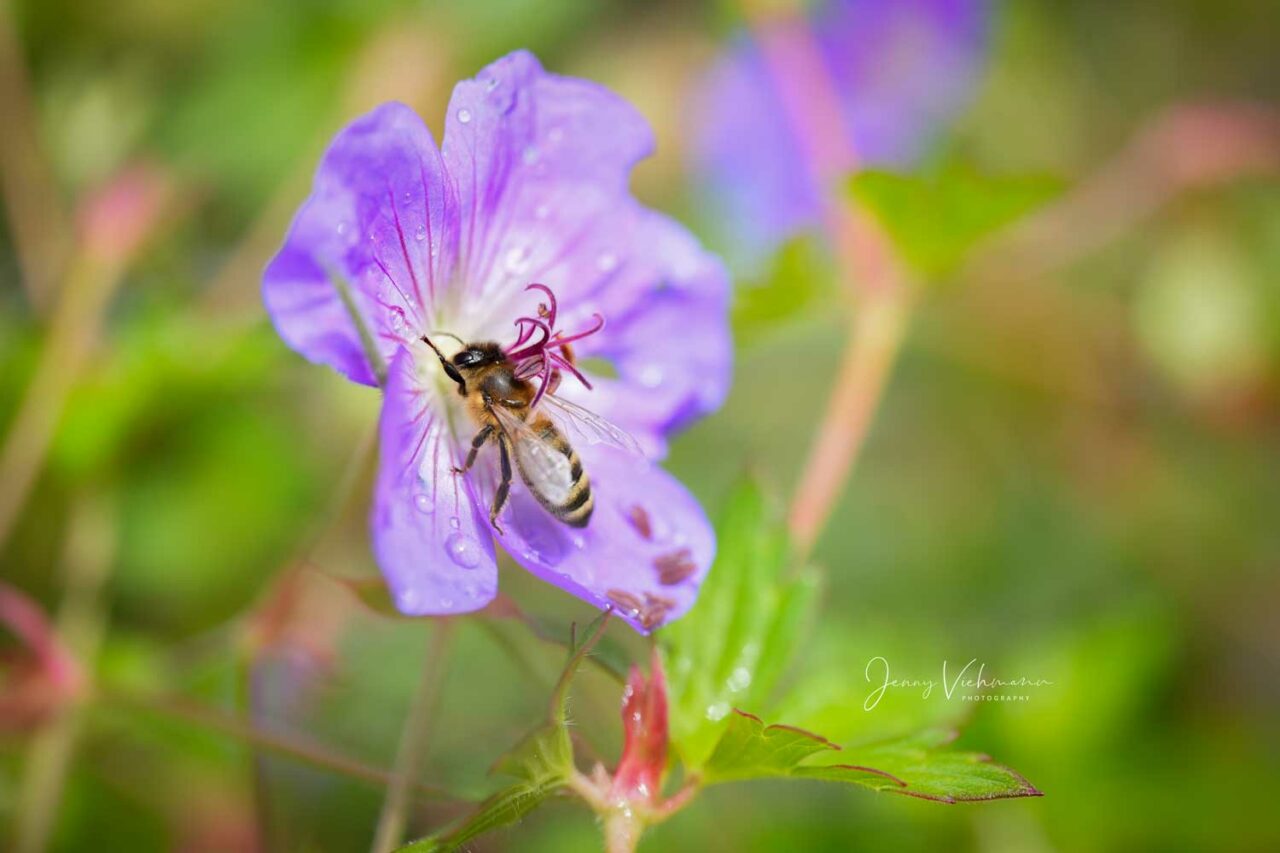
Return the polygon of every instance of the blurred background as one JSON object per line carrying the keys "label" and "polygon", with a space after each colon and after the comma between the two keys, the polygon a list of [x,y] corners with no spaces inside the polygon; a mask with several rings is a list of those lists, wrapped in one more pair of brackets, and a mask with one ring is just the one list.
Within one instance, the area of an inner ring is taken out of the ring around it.
{"label": "blurred background", "polygon": [[[691,93],[744,25],[744,8],[720,2],[262,0],[3,0],[0,4],[0,432],[7,474],[0,484],[0,580],[31,598],[63,640],[51,650],[39,619],[9,600],[0,637],[0,840],[45,824],[51,850],[366,850],[381,802],[381,784],[248,746],[248,740],[331,750],[371,768],[390,768],[427,643],[427,624],[378,614],[330,576],[376,577],[365,529],[378,395],[305,362],[276,338],[259,303],[259,273],[281,239],[328,139],[350,119],[387,98],[410,102],[438,134],[452,83],[516,47],[532,48],[551,70],[598,79],[634,102],[656,128],[658,153],[635,171],[636,194],[681,218],[735,267],[736,382],[727,406],[676,440],[668,463],[715,515],[734,481],[750,468],[785,502],[801,470],[843,348],[850,302],[817,239],[794,239],[766,264],[741,264],[690,155],[700,116]],[[1061,188],[1039,213],[1037,237],[991,251],[922,295],[860,461],[813,553],[826,576],[785,719],[845,742],[943,719],[965,722],[964,744],[1013,765],[1047,794],[1039,799],[953,807],[831,785],[762,782],[714,789],[645,839],[647,849],[1280,850],[1274,802],[1280,770],[1280,202],[1274,128],[1263,113],[1280,95],[1280,5],[1268,2],[1021,0],[989,5],[981,70],[969,92],[908,168],[960,161],[981,175],[1043,177]],[[415,801],[410,828],[421,835],[494,788],[487,768],[541,713],[561,650],[529,646],[514,629],[459,623],[422,780],[440,791]],[[867,713],[864,666],[878,654],[904,676],[935,677],[944,659],[1054,681],[1024,702],[960,705],[903,691]],[[591,813],[565,800],[473,845],[479,850],[592,850],[600,843]],[[588,671],[579,682],[574,715],[608,760],[620,743],[617,684]],[[591,618],[587,607],[504,565],[502,590],[550,625]],[[100,686],[68,714],[60,701],[90,680]],[[641,659],[644,644],[615,624],[617,639]]]}

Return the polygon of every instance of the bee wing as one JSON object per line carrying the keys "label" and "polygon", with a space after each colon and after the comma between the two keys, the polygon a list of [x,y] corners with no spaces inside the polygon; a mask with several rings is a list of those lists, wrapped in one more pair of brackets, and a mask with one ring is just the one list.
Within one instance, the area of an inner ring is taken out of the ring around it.
{"label": "bee wing", "polygon": [[568,501],[574,484],[571,462],[565,453],[540,436],[529,424],[504,408],[495,406],[493,411],[509,441],[520,474],[531,489],[557,506]]}
{"label": "bee wing", "polygon": [[579,439],[589,444],[606,444],[636,455],[644,455],[637,441],[623,429],[605,418],[577,404],[548,392],[542,398],[539,405],[552,420],[570,440]]}

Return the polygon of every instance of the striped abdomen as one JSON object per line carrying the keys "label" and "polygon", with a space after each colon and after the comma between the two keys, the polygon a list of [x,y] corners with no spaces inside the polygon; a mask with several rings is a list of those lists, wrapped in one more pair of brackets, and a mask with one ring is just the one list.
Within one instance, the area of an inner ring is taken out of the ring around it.
{"label": "striped abdomen", "polygon": [[544,416],[536,415],[529,427],[538,441],[516,442],[514,455],[523,480],[543,507],[559,520],[573,527],[585,527],[590,519],[594,506],[590,482],[578,454],[551,421]]}

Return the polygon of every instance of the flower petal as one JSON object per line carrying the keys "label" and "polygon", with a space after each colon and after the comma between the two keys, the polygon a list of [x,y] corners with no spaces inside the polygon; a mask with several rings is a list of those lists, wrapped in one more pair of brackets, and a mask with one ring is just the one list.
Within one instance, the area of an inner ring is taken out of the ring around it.
{"label": "flower petal", "polygon": [[[798,78],[780,85],[755,39],[744,37],[712,67],[693,99],[694,139],[691,160],[716,204],[716,220],[723,225],[724,238],[748,267],[765,257],[781,241],[818,221],[822,196],[819,178],[840,164],[812,162],[816,154],[794,123],[796,115],[826,116],[833,104],[843,108],[842,122],[854,149],[843,154],[849,164],[896,165],[910,163],[922,153],[933,131],[963,104],[975,82],[985,48],[987,9],[986,0],[833,0],[813,18],[811,45],[801,30],[789,33],[781,26],[765,33],[786,51],[817,52],[812,68],[799,61],[784,67]],[[824,69],[832,86],[833,98],[798,77]],[[814,91],[813,103],[789,104],[783,97],[802,98]]]}
{"label": "flower petal", "polygon": [[[611,271],[608,249],[593,239],[601,218],[628,199],[627,181],[632,166],[653,149],[652,133],[643,118],[626,102],[594,82],[546,73],[532,55],[520,50],[488,66],[474,80],[461,82],[455,89],[446,118],[444,158],[457,184],[461,210],[461,271],[470,293],[502,315],[493,332],[506,334],[513,319],[505,300],[521,294],[531,280],[549,284],[568,305],[576,290],[585,289]],[[586,258],[589,266],[569,270],[568,263]]]}
{"label": "flower petal", "polygon": [[985,53],[988,11],[986,0],[842,0],[829,5],[816,19],[813,28],[845,106],[845,118],[861,161],[877,164],[908,164],[919,156],[931,132],[952,116],[971,94]]}
{"label": "flower petal", "polygon": [[542,508],[518,477],[512,485],[510,501],[500,520],[505,529],[499,541],[512,557],[535,575],[600,608],[613,605],[622,618],[644,633],[687,612],[714,557],[714,534],[699,504],[674,477],[641,458],[602,444],[577,447],[589,477],[596,506],[587,526],[579,531],[555,519]]}
{"label": "flower petal", "polygon": [[454,474],[452,468],[461,462],[443,414],[443,402],[418,374],[412,350],[401,347],[390,364],[380,424],[381,455],[372,516],[372,532],[375,555],[399,610],[412,615],[440,615],[478,610],[494,598],[497,590],[497,573],[494,549],[487,515],[479,511],[469,479]]}
{"label": "flower petal", "polygon": [[388,102],[352,123],[335,138],[317,171],[311,195],[299,210],[283,245],[264,273],[264,299],[278,331],[289,345],[313,361],[328,364],[355,381],[374,385],[374,377],[361,345],[359,334],[332,280],[337,275],[349,284],[355,304],[374,335],[383,360],[389,360],[400,344],[430,329],[436,300],[443,295],[456,254],[457,232],[457,200],[430,132],[409,106]]}
{"label": "flower petal", "polygon": [[576,353],[581,357],[600,357],[612,363],[618,378],[593,378],[591,391],[567,380],[558,393],[606,417],[631,433],[652,459],[665,455],[665,436],[722,405],[731,380],[732,348],[727,317],[729,288],[728,275],[717,258],[704,251],[688,231],[669,218],[646,210],[628,228],[629,261],[617,277],[586,301],[610,319],[604,333],[583,339]]}

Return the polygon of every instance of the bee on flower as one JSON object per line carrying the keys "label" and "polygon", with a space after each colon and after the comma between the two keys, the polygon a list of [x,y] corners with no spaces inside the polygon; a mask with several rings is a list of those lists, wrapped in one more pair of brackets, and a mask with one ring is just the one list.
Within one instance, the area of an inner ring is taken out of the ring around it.
{"label": "bee on flower", "polygon": [[291,348],[361,384],[383,386],[379,470],[371,522],[374,552],[399,608],[408,614],[454,614],[480,609],[497,594],[496,542],[527,570],[600,608],[612,606],[634,627],[647,632],[689,609],[714,555],[714,537],[699,503],[658,465],[670,434],[720,405],[728,388],[731,363],[725,270],[681,225],[637,203],[628,190],[629,170],[654,147],[648,124],[625,101],[595,83],[546,73],[532,54],[517,51],[455,87],[439,148],[417,114],[403,104],[386,103],[341,131],[320,163],[312,190],[264,275],[264,300],[279,334]]}

